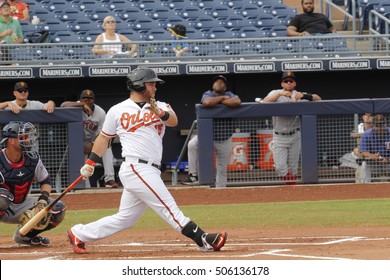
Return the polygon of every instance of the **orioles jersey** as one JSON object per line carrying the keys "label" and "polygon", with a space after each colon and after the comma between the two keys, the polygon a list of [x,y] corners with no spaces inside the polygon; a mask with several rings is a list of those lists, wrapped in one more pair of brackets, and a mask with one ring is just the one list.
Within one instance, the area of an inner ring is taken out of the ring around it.
{"label": "orioles jersey", "polygon": [[[150,160],[156,163],[161,163],[163,146],[162,145],[162,140],[165,133],[165,124],[158,116],[146,108],[150,107],[150,103],[145,103],[141,109],[132,99],[128,99],[112,107],[107,113],[105,121],[101,133],[106,136],[111,138],[117,135],[119,136],[122,147],[122,157],[132,157]],[[156,105],[161,109],[165,111],[172,111],[170,105],[164,102],[156,101]]]}
{"label": "orioles jersey", "polygon": [[13,163],[8,160],[5,154],[5,149],[0,150],[0,187],[6,189],[11,192],[14,196],[13,204],[19,204],[24,201],[31,190],[31,186],[35,178],[36,178],[38,182],[51,184],[48,172],[39,157],[33,158],[26,156],[18,163]]}

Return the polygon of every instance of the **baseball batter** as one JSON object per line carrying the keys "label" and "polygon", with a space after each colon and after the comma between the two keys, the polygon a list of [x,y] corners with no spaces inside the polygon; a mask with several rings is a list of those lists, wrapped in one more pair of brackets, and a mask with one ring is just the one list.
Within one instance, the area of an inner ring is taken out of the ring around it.
{"label": "baseball batter", "polygon": [[[273,116],[273,151],[275,168],[280,177],[289,185],[296,184],[296,179],[300,157],[301,149],[300,116]],[[282,74],[282,81],[281,83],[282,89],[272,90],[263,100],[264,103],[271,102],[284,103],[288,102],[293,103],[303,101],[311,101],[322,100],[317,94],[312,94],[301,92],[295,90],[296,84],[296,79],[294,73],[290,72],[286,72]]]}
{"label": "baseball batter", "polygon": [[156,83],[164,83],[151,68],[137,68],[127,76],[127,86],[130,93],[130,98],[112,107],[108,112],[101,132],[95,142],[90,156],[80,171],[81,175],[85,178],[92,176],[95,164],[105,152],[112,138],[118,135],[122,146],[122,155],[125,159],[119,171],[119,177],[124,186],[118,213],[85,225],[77,224],[68,231],[68,238],[75,253],[81,254],[86,253],[85,243],[102,239],[133,226],[148,207],[152,209],[178,232],[195,241],[200,251],[219,251],[225,244],[227,237],[227,233],[206,233],[194,222],[184,215],[177,205],[161,178],[160,166],[162,155],[162,141],[166,126],[173,127],[177,125],[178,121],[177,116],[169,104],[155,100]]}

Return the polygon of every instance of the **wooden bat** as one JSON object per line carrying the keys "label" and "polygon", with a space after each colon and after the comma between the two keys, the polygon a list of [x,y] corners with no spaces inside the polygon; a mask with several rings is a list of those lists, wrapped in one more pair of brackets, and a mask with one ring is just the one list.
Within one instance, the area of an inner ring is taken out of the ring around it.
{"label": "wooden bat", "polygon": [[81,175],[72,183],[55,199],[48,205],[40,211],[33,217],[24,225],[19,229],[19,232],[22,237],[24,236],[34,227],[45,217],[50,210],[61,198],[65,196],[65,194],[71,190],[81,181],[83,177]]}

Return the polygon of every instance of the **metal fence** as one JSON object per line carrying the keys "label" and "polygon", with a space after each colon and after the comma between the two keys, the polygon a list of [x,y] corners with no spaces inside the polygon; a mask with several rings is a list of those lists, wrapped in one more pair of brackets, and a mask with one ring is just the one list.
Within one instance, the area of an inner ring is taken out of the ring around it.
{"label": "metal fence", "polygon": [[156,62],[161,63],[182,62],[233,61],[286,60],[318,58],[322,59],[350,57],[384,57],[389,55],[389,35],[378,34],[374,35],[346,35],[331,34],[327,35],[294,37],[268,37],[227,39],[188,40],[189,52],[180,58],[176,58],[172,50],[172,41],[137,41],[137,53],[136,57],[130,57],[125,54],[120,54],[109,57],[100,56],[92,54],[93,43],[64,43],[5,45],[1,45],[0,49],[1,55],[0,65],[26,66],[49,65],[79,65],[103,63],[110,64],[149,63]]}

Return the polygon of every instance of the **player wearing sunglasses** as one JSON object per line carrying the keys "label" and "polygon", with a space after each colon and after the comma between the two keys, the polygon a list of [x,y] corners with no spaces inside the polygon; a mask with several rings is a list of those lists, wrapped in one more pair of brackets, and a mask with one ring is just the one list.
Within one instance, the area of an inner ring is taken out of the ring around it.
{"label": "player wearing sunglasses", "polygon": [[55,105],[54,101],[50,100],[46,103],[43,103],[39,101],[31,100],[27,100],[30,92],[27,83],[23,82],[17,82],[14,87],[13,95],[15,96],[15,100],[9,101],[4,102],[0,103],[0,109],[4,109],[9,110],[16,114],[20,113],[21,110],[26,109],[42,109],[49,113],[53,113],[56,105]]}
{"label": "player wearing sunglasses", "polygon": [[[301,149],[300,116],[273,116],[273,141],[272,148],[274,159],[275,168],[280,177],[288,185],[296,184]],[[321,100],[320,95],[301,92],[295,90],[297,83],[294,73],[290,72],[286,72],[282,74],[281,89],[273,90],[263,99],[263,103],[271,102],[282,103],[290,102],[293,103],[303,101],[314,101]]]}

